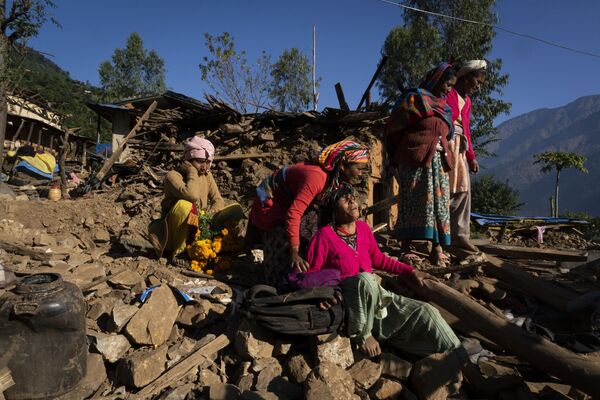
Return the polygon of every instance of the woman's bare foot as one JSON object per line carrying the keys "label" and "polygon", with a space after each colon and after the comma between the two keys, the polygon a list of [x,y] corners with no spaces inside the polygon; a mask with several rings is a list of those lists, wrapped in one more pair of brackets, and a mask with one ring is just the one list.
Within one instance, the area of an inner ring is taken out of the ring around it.
{"label": "woman's bare foot", "polygon": [[373,357],[379,356],[381,353],[381,349],[379,343],[373,336],[369,336],[360,347],[360,350],[367,355],[372,358]]}
{"label": "woman's bare foot", "polygon": [[430,255],[430,263],[435,266],[442,267],[446,267],[449,263],[450,265],[450,259],[443,251],[440,245],[434,247],[431,252]]}

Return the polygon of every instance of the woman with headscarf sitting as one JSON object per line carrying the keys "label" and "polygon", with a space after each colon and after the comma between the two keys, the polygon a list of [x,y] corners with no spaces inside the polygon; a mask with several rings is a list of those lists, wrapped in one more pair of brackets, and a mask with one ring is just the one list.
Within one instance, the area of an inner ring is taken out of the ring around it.
{"label": "woman with headscarf sitting", "polygon": [[360,215],[353,189],[348,185],[343,185],[334,191],[321,211],[320,228],[311,241],[308,252],[308,261],[311,266],[309,272],[315,272],[325,268],[339,270],[342,281],[341,285],[346,311],[347,333],[365,353],[372,357],[381,354],[379,341],[384,341],[404,351],[421,356],[456,349],[461,343],[434,307],[426,303],[394,294],[382,288],[372,273],[373,268],[395,274],[411,283],[419,285],[428,275],[383,254],[379,249],[374,236],[368,224],[358,220]]}
{"label": "woman with headscarf sitting", "polygon": [[477,247],[472,244],[470,240],[471,185],[469,172],[475,174],[479,171],[479,167],[472,144],[470,130],[471,106],[471,96],[478,91],[485,80],[487,64],[485,60],[471,60],[463,63],[457,70],[457,83],[447,96],[447,102],[451,109],[455,135],[453,140],[449,141],[449,147],[455,160],[455,168],[449,173],[450,195],[450,210],[452,245],[452,252],[461,259],[475,255],[478,251]]}
{"label": "woman with headscarf sitting", "polygon": [[[185,250],[187,244],[193,240],[198,226],[198,216],[201,211],[217,212],[223,209],[225,204],[210,170],[215,151],[213,144],[205,138],[194,136],[184,144],[184,160],[179,169],[169,171],[164,180],[164,198],[161,204],[163,218],[152,223],[149,228],[151,241],[160,257],[165,256],[173,261]],[[188,260],[182,260],[182,264],[189,264]]]}
{"label": "woman with headscarf sitting", "polygon": [[392,170],[400,186],[400,199],[396,229],[398,239],[402,240],[403,259],[408,262],[419,258],[411,250],[412,240],[427,240],[433,242],[429,260],[435,265],[444,264],[449,261],[441,248],[451,244],[450,229],[448,171],[453,167],[453,158],[448,149],[448,139],[452,133],[452,112],[444,99],[456,82],[455,70],[448,63],[444,63],[429,72],[418,88],[408,90],[396,104],[386,127],[386,133],[391,146]]}
{"label": "woman with headscarf sitting", "polygon": [[[263,230],[265,279],[266,283],[278,287],[286,282],[287,276],[294,268],[305,272],[310,266],[301,255],[301,222],[308,209],[320,202],[343,182],[350,182],[360,176],[369,159],[369,152],[367,147],[353,141],[344,140],[325,147],[318,156],[316,162],[305,162],[282,168],[261,183],[256,191],[256,196],[249,217],[249,237],[255,229]],[[305,238],[307,244],[310,237]]]}

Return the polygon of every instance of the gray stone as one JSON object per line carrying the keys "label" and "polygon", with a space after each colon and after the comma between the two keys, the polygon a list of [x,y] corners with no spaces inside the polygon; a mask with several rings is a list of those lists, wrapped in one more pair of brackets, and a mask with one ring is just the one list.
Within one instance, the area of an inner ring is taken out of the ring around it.
{"label": "gray stone", "polygon": [[67,260],[68,264],[75,268],[83,264],[89,263],[92,259],[91,255],[84,253],[71,253],[68,258]]}
{"label": "gray stone", "polygon": [[303,383],[311,372],[311,368],[306,360],[305,356],[302,354],[298,354],[289,358],[287,362],[286,367],[287,374],[293,382],[298,383]]}
{"label": "gray stone", "polygon": [[276,357],[284,356],[289,354],[292,346],[292,342],[285,342],[281,340],[277,340],[274,344],[274,348],[273,355]]}
{"label": "gray stone", "polygon": [[378,400],[396,400],[400,399],[401,393],[403,390],[402,384],[396,381],[393,381],[386,378],[382,378],[371,388],[370,393],[371,397]]}
{"label": "gray stone", "polygon": [[35,235],[33,242],[35,246],[56,246],[57,244],[55,239],[51,236],[47,234],[41,234],[36,236]]}
{"label": "gray stone", "polygon": [[381,375],[382,368],[380,364],[371,361],[367,359],[364,359],[354,364],[348,371],[349,372],[359,388],[367,390],[377,382]]}
{"label": "gray stone", "polygon": [[[333,339],[316,345],[316,358],[318,363],[331,362],[345,369],[352,365],[354,362],[354,357],[352,351],[351,341],[348,337],[337,335]],[[323,336],[330,336],[328,335],[322,335],[322,337],[316,339],[318,344],[321,341]]]}
{"label": "gray stone", "polygon": [[272,393],[261,391],[244,391],[242,394],[241,399],[244,400],[280,400],[283,399]]}
{"label": "gray stone", "polygon": [[169,360],[167,364],[169,368],[180,360],[186,357],[193,351],[196,346],[196,341],[190,338],[186,337],[183,340],[169,347],[167,355]]}
{"label": "gray stone", "polygon": [[407,380],[410,374],[412,367],[411,363],[393,354],[389,353],[384,353],[380,355],[379,361],[382,367],[382,375],[396,379],[403,380]]}
{"label": "gray stone", "polygon": [[161,400],[186,400],[189,394],[193,393],[195,386],[193,383],[188,383],[183,385],[182,385],[172,389],[165,395],[161,396]]}
{"label": "gray stone", "polygon": [[[275,378],[281,376],[282,372],[282,368],[278,362],[274,363],[276,364],[271,363],[267,366],[260,370],[256,380],[255,389],[259,391],[273,391],[268,389]],[[278,360],[272,359],[276,361]]]}
{"label": "gray stone", "polygon": [[272,357],[274,347],[271,343],[272,339],[272,335],[267,332],[256,324],[252,324],[245,321],[240,326],[239,330],[236,332],[234,346],[237,353],[243,358],[247,360],[251,360],[269,357]]}
{"label": "gray stone", "polygon": [[280,364],[278,360],[276,358],[272,357],[268,357],[266,358],[256,359],[252,361],[252,370],[255,372],[259,372],[267,368],[272,368],[280,371],[280,375],[282,369]]}
{"label": "gray stone", "polygon": [[121,359],[132,346],[126,337],[122,335],[113,335],[100,333],[96,333],[93,335],[95,344],[93,345],[99,353],[103,356],[105,360],[111,363],[114,363]]}
{"label": "gray stone", "polygon": [[304,383],[305,395],[305,400],[357,400],[361,398],[354,394],[355,385],[350,373],[341,368],[333,362],[324,361],[315,368],[309,375]]}
{"label": "gray stone", "polygon": [[249,372],[245,375],[243,375],[235,382],[238,387],[243,391],[247,391],[251,390],[254,386],[256,378],[253,374]]}
{"label": "gray stone", "polygon": [[71,274],[62,276],[67,280],[81,287],[86,285],[106,275],[105,268],[99,264],[93,263],[88,263],[84,264],[80,264],[72,270]]}
{"label": "gray stone", "polygon": [[166,362],[167,346],[162,346],[155,350],[140,349],[124,358],[117,364],[117,376],[119,382],[129,387],[141,388],[154,380],[162,374],[166,368]]}
{"label": "gray stone", "polygon": [[143,284],[143,279],[141,275],[137,272],[132,270],[126,270],[117,274],[109,279],[109,283],[118,288],[129,289],[139,284]]}
{"label": "gray stone", "polygon": [[139,308],[134,305],[118,304],[112,309],[111,313],[111,317],[109,325],[110,330],[114,332],[120,332],[130,319],[138,312]]}
{"label": "gray stone", "polygon": [[207,314],[206,310],[201,302],[193,301],[184,305],[181,310],[177,318],[176,322],[182,325],[189,326],[191,327],[200,323],[206,318]]}
{"label": "gray stone", "polygon": [[240,397],[241,393],[240,389],[236,386],[229,384],[221,383],[210,386],[209,395],[209,400],[236,400]]}
{"label": "gray stone", "polygon": [[410,378],[410,387],[418,397],[423,399],[438,400],[446,399],[458,392],[462,383],[463,377],[459,360],[454,352],[448,352],[433,354],[416,362],[413,367]]}
{"label": "gray stone", "polygon": [[200,385],[202,386],[211,387],[209,386],[217,385],[223,383],[221,377],[217,374],[208,369],[201,369],[198,374],[198,380]]}
{"label": "gray stone", "polygon": [[103,229],[98,229],[94,231],[93,236],[93,240],[97,243],[106,243],[110,241],[110,236],[109,232]]}
{"label": "gray stone", "polygon": [[140,345],[151,345],[158,346],[164,343],[170,335],[180,308],[174,295],[168,286],[162,286],[153,290],[150,296],[135,315],[131,319],[125,328],[126,335],[136,343]]}

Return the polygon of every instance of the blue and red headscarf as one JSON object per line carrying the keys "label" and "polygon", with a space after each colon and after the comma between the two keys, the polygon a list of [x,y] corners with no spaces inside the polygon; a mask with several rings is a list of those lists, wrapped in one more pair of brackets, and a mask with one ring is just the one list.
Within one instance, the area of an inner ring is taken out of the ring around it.
{"label": "blue and red headscarf", "polygon": [[445,98],[436,97],[431,92],[440,82],[446,74],[448,68],[452,68],[451,64],[444,62],[428,72],[418,88],[410,89],[404,93],[394,106],[386,128],[386,132],[391,133],[400,131],[427,117],[437,116],[443,119],[451,129],[453,128],[452,119],[452,112]]}

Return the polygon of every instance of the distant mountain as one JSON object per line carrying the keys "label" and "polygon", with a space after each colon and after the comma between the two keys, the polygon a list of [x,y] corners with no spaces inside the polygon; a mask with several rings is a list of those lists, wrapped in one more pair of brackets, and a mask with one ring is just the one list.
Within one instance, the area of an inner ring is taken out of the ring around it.
{"label": "distant mountain", "polygon": [[24,58],[14,52],[10,52],[13,63],[19,65],[15,79],[11,82],[17,93],[21,93],[27,96],[32,96],[40,101],[49,105],[51,110],[64,116],[64,125],[69,128],[81,128],[79,134],[94,138],[96,137],[97,118],[95,113],[86,106],[86,102],[96,102],[101,98],[102,90],[90,84],[71,79],[68,72],[62,70],[59,66],[42,54],[29,48]]}
{"label": "distant mountain", "polygon": [[536,110],[511,119],[498,126],[498,136],[501,140],[488,147],[497,157],[480,158],[480,164],[484,167],[482,174],[492,174],[503,180],[508,180],[510,185],[519,190],[523,205],[520,214],[549,215],[549,198],[553,193],[555,174],[540,174],[538,165],[533,165],[533,155],[544,151],[555,150],[576,152],[587,157],[588,174],[582,174],[573,170],[562,171],[559,199],[559,213],[568,211],[577,212],[585,212],[591,215],[600,216],[600,94],[580,98],[562,107]]}

